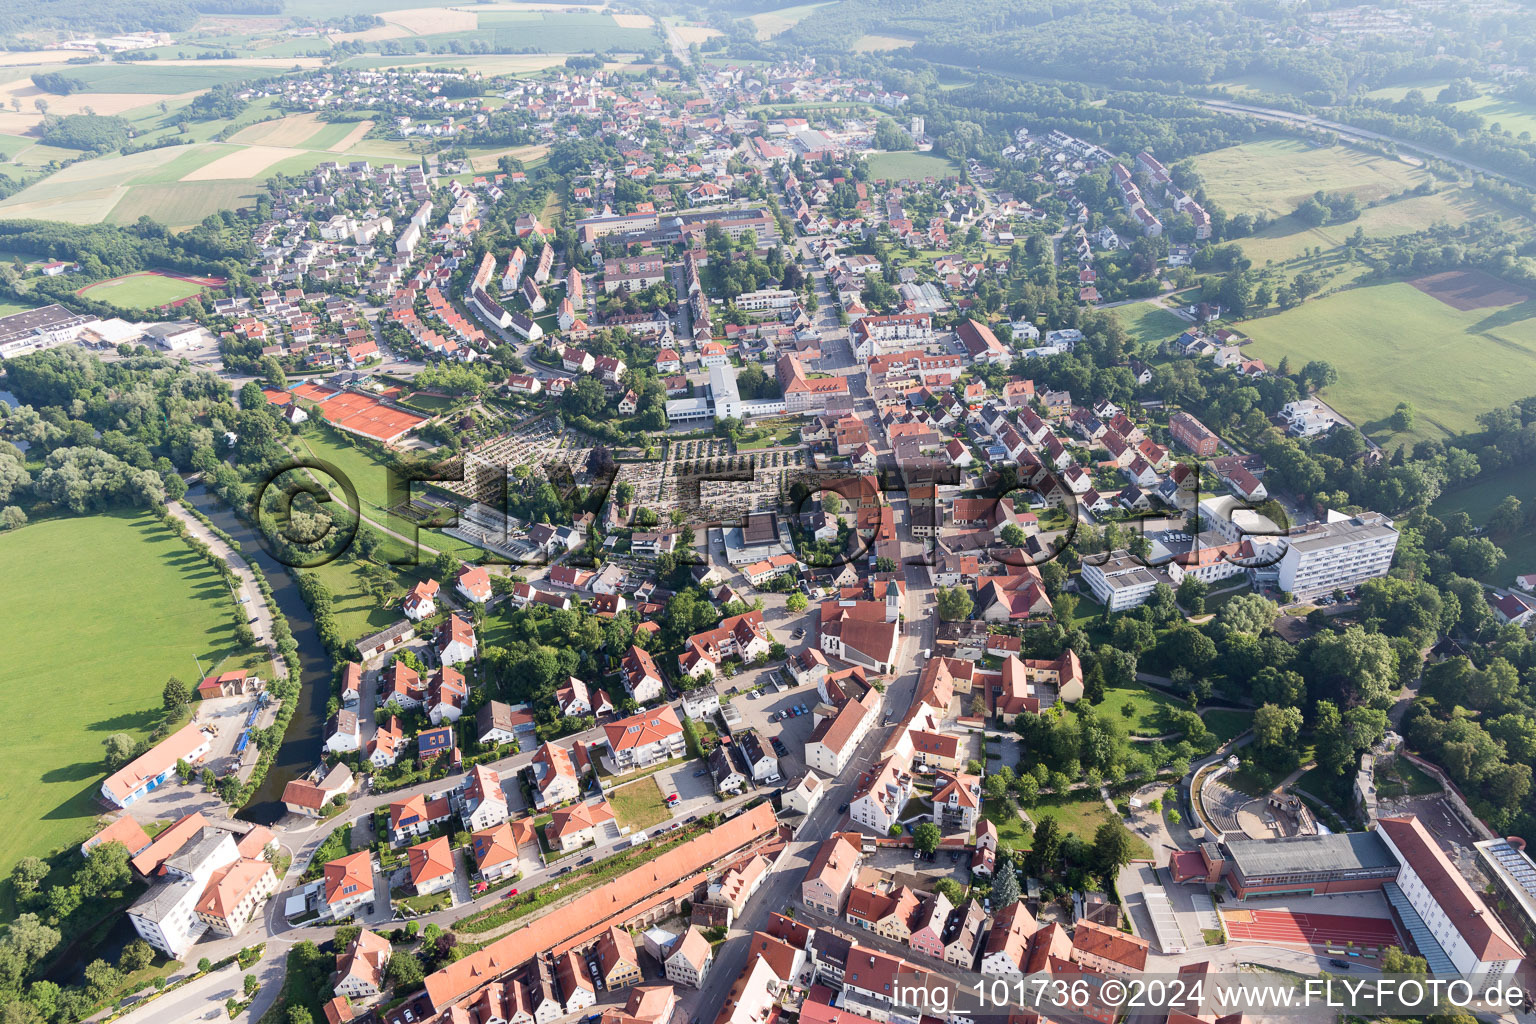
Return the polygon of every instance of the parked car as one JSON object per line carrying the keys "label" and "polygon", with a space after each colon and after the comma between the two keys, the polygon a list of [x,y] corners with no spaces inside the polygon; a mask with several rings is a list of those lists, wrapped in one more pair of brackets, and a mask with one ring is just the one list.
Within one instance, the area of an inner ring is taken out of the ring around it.
{"label": "parked car", "polygon": [[1350,969],[1351,964],[1341,959],[1333,958],[1329,960],[1330,966],[1340,969],[1346,970]]}
{"label": "parked car", "polygon": [[580,865],[584,865],[592,863],[594,860],[594,856],[587,856],[577,863]]}
{"label": "parked car", "polygon": [[849,803],[844,803],[839,806],[838,811],[840,813],[846,813],[849,808]]}
{"label": "parked car", "polygon": [[698,770],[693,773],[693,777],[696,778],[702,777],[707,774],[707,770]]}

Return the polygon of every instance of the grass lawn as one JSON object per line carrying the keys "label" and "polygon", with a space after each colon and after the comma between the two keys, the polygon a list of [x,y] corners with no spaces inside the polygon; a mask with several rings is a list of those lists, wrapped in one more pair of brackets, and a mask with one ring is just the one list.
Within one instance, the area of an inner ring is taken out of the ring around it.
{"label": "grass lawn", "polygon": [[[299,435],[294,446],[297,452],[329,463],[346,476],[356,491],[363,515],[377,524],[410,535],[398,522],[390,522],[383,512],[388,506],[388,483],[385,463],[370,451],[349,444],[341,433],[327,424]],[[477,559],[483,554],[482,550],[466,542],[437,531],[422,529],[419,539],[422,544],[437,551],[450,551],[467,560]],[[413,494],[421,494],[421,484],[412,489]],[[423,552],[423,561],[433,557]]]}
{"label": "grass lawn", "polygon": [[[1351,289],[1272,316],[1243,322],[1241,329],[1255,340],[1245,350],[1275,366],[1286,355],[1296,367],[1316,358],[1329,361],[1339,373],[1339,382],[1324,390],[1323,397],[1378,441],[1407,442],[1477,430],[1476,414],[1529,395],[1536,372],[1536,301],[1501,309],[1457,310],[1404,282]],[[1394,436],[1386,421],[1404,395],[1410,397],[1418,414],[1414,432]]]}
{"label": "grass lawn", "polygon": [[[1483,525],[1497,504],[1506,496],[1514,496],[1524,505],[1536,500],[1536,476],[1525,466],[1516,465],[1484,474],[1472,482],[1447,491],[1431,507],[1432,513],[1440,517],[1459,511],[1467,513],[1474,525]],[[1500,537],[1495,541],[1508,557],[1483,581],[1507,586],[1512,585],[1515,577],[1536,570],[1536,532],[1521,530],[1512,536]]]}
{"label": "grass lawn", "polygon": [[653,777],[607,791],[606,796],[620,824],[638,830],[647,829],[670,818],[671,813],[667,806],[659,783]]}
{"label": "grass lawn", "polygon": [[80,291],[81,296],[127,308],[149,308],[163,305],[201,293],[204,289],[200,285],[146,271],[90,285]]}
{"label": "grass lawn", "polygon": [[[78,842],[92,831],[100,808],[95,798],[104,775],[102,742],[117,731],[143,738],[160,715],[160,691],[171,674],[195,686],[201,667],[208,668],[236,651],[232,604],[220,577],[147,513],[124,514],[46,520],[0,536],[0,611],[0,687],[8,712],[0,723],[0,742],[6,750],[26,752],[0,762],[0,802],[11,801],[10,827],[0,839],[0,873],[8,874],[16,860]],[[103,555],[109,551],[111,566],[104,572]]]}
{"label": "grass lawn", "polygon": [[945,157],[911,151],[875,152],[866,159],[871,178],[901,179],[905,178],[920,179],[930,177],[938,178],[958,176],[958,169],[952,161]]}
{"label": "grass lawn", "polygon": [[[1132,688],[1106,688],[1104,702],[1096,709],[1101,717],[1121,723],[1131,735],[1144,736],[1155,736],[1163,734],[1160,722],[1162,709],[1180,709],[1184,707],[1182,703],[1167,695],[1143,685],[1138,685]],[[1133,710],[1129,716],[1123,711],[1127,706]]]}
{"label": "grass lawn", "polygon": [[1177,336],[1191,326],[1161,305],[1154,302],[1143,302],[1113,308],[1110,312],[1119,321],[1135,343],[1158,343]]}
{"label": "grass lawn", "polygon": [[1377,779],[1381,796],[1390,798],[1403,795],[1416,796],[1424,796],[1439,792],[1442,788],[1433,778],[1405,758],[1397,758],[1390,767],[1378,773]]}
{"label": "grass lawn", "polygon": [[[1037,823],[1046,818],[1055,819],[1062,834],[1075,834],[1081,840],[1091,843],[1095,832],[1105,822],[1118,819],[1103,802],[1096,791],[1084,791],[1064,796],[1042,796],[1036,805],[1026,811]],[[1133,832],[1133,858],[1151,858],[1151,850],[1144,840]]]}
{"label": "grass lawn", "polygon": [[1502,130],[1517,136],[1524,131],[1536,134],[1536,105],[1512,98],[1492,95],[1486,95],[1450,104],[1457,109],[1478,114],[1485,119],[1487,128],[1497,123]]}
{"label": "grass lawn", "polygon": [[1339,248],[1358,227],[1369,238],[1385,238],[1424,230],[1438,223],[1457,226],[1478,217],[1487,216],[1506,221],[1514,229],[1518,221],[1509,212],[1472,189],[1452,186],[1426,196],[1412,195],[1388,200],[1377,205],[1364,208],[1355,220],[1313,228],[1288,215],[1278,218],[1262,230],[1237,241],[1245,254],[1259,266],[1294,259],[1315,246],[1328,250]]}
{"label": "grass lawn", "polygon": [[1346,192],[1358,196],[1362,203],[1410,188],[1429,178],[1427,173],[1402,162],[1344,146],[1316,147],[1300,140],[1287,138],[1262,140],[1205,153],[1194,158],[1209,196],[1230,215],[1265,213],[1274,218],[1290,214],[1301,201],[1319,190]]}
{"label": "grass lawn", "polygon": [[1222,743],[1226,743],[1251,727],[1252,714],[1248,712],[1227,710],[1212,710],[1204,713],[1202,717],[1209,731],[1219,739]]}
{"label": "grass lawn", "polygon": [[1011,847],[1027,847],[1028,843],[1024,835],[1023,823],[1007,804],[989,798],[984,800],[983,816],[997,826],[1001,842]]}

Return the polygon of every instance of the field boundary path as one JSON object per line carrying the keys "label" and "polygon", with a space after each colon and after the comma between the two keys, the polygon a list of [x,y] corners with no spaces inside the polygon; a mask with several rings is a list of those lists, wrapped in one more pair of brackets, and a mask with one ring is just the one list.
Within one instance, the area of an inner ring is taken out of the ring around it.
{"label": "field boundary path", "polygon": [[286,678],[288,674],[287,664],[279,656],[272,638],[273,613],[256,583],[249,564],[240,553],[208,529],[206,525],[192,515],[178,502],[168,502],[166,506],[168,512],[186,526],[192,535],[210,547],[214,554],[225,560],[240,582],[240,597],[244,599],[241,607],[252,611],[256,619],[251,625],[267,651],[272,666],[273,678]]}

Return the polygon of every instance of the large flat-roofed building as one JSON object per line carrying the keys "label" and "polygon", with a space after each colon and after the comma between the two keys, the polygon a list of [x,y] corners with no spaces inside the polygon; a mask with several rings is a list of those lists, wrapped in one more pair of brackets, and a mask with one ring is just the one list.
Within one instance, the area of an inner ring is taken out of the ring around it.
{"label": "large flat-roofed building", "polygon": [[98,320],[97,316],[77,314],[57,303],[0,317],[0,359],[10,358],[64,344],[76,339],[87,325]]}
{"label": "large flat-roofed building", "polygon": [[1141,606],[1160,582],[1176,588],[1184,575],[1182,569],[1177,563],[1170,562],[1167,566],[1150,567],[1126,550],[1116,550],[1100,563],[1093,563],[1086,559],[1082,562],[1081,577],[1088,585],[1096,599],[1111,611],[1118,611]]}
{"label": "large flat-roofed building", "polygon": [[1307,600],[1340,589],[1350,589],[1368,580],[1385,576],[1392,562],[1398,537],[1392,521],[1380,513],[1364,512],[1352,517],[1330,511],[1327,521],[1293,528],[1286,538],[1287,549],[1278,562],[1278,586],[1298,600]]}
{"label": "large flat-roofed building", "polygon": [[1193,881],[1203,871],[1208,883],[1224,882],[1238,899],[1289,894],[1320,895],[1378,890],[1399,875],[1399,861],[1375,831],[1257,840],[1248,839],[1202,844],[1198,852],[1200,863],[1196,865],[1191,854],[1183,854],[1174,865],[1175,881]]}
{"label": "large flat-roofed building", "polygon": [[781,538],[778,517],[774,512],[754,512],[745,516],[740,527],[728,527],[724,532],[728,565],[741,566],[769,559],[776,555],[792,550]]}

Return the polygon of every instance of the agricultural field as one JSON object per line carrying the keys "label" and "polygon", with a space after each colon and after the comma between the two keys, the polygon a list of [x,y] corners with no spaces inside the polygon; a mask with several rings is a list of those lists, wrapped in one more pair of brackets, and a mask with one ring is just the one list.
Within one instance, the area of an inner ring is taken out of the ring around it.
{"label": "agricultural field", "polygon": [[758,39],[768,39],[785,31],[797,24],[817,9],[829,3],[810,3],[753,14],[748,19],[756,27]]}
{"label": "agricultural field", "polygon": [[1154,302],[1142,302],[1113,307],[1109,312],[1119,321],[1134,342],[1155,344],[1176,337],[1189,327],[1187,323],[1161,304]]}
{"label": "agricultural field", "polygon": [[145,309],[166,305],[201,293],[204,286],[181,278],[169,276],[153,271],[145,271],[93,284],[81,289],[79,293],[85,297],[127,308]]}
{"label": "agricultural field", "polygon": [[1364,203],[1411,188],[1429,179],[1428,174],[1405,163],[1343,146],[1318,147],[1296,139],[1272,139],[1248,143],[1199,155],[1193,159],[1211,198],[1230,216],[1245,213],[1280,217],[1290,214],[1300,202],[1319,190],[1352,193]]}
{"label": "agricultural field", "polygon": [[[1287,355],[1295,367],[1315,358],[1329,361],[1339,373],[1339,382],[1324,390],[1323,397],[1375,439],[1397,443],[1446,436],[1476,429],[1476,414],[1531,394],[1536,376],[1536,305],[1530,301],[1462,310],[1405,282],[1349,289],[1272,316],[1243,322],[1241,329],[1254,340],[1244,351],[1274,364]],[[1398,401],[1407,396],[1418,412],[1414,433],[1394,436],[1386,423]]]}
{"label": "agricultural field", "polygon": [[705,25],[691,24],[680,18],[670,16],[665,19],[674,34],[686,44],[701,43],[723,34],[718,30]]}
{"label": "agricultural field", "polygon": [[429,68],[449,67],[488,74],[530,74],[545,68],[563,64],[564,55],[542,54],[468,55],[414,54],[395,56],[369,55],[350,58],[342,65],[351,68]]}
{"label": "agricultural field", "polygon": [[861,53],[884,52],[895,51],[912,47],[917,40],[899,36],[875,34],[866,34],[857,38],[852,46],[853,51]]}
{"label": "agricultural field", "polygon": [[81,67],[71,66],[68,71],[69,76],[85,81],[88,87],[84,95],[99,93],[118,93],[175,94],[204,91],[215,86],[252,77],[254,72],[248,67],[231,66],[213,61],[197,61],[184,65],[168,65],[162,61],[151,62],[106,63]]}
{"label": "agricultural field", "polygon": [[[487,45],[493,50],[511,53],[534,51],[549,53],[624,51],[638,51],[657,48],[662,43],[647,17],[643,28],[626,16],[627,25],[620,23],[616,15],[594,12],[570,13],[512,10],[479,13],[432,11],[433,15],[466,13],[478,23],[469,27],[440,30],[419,37],[430,43],[474,42]],[[389,15],[392,20],[401,12]],[[448,57],[446,63],[457,63]]]}
{"label": "agricultural field", "polygon": [[946,157],[912,151],[891,151],[871,154],[867,159],[870,176],[876,179],[895,179],[958,176],[958,170],[955,164]]}
{"label": "agricultural field", "polygon": [[[46,520],[0,536],[0,571],[11,584],[0,591],[0,690],[8,712],[0,720],[0,742],[14,754],[0,762],[0,793],[11,802],[13,825],[0,839],[0,872],[7,873],[20,857],[45,854],[90,834],[100,807],[94,797],[106,773],[102,760],[104,739],[119,731],[143,738],[160,715],[162,687],[171,674],[195,685],[201,667],[210,670],[236,651],[232,604],[221,578],[146,512]],[[103,552],[111,552],[112,572],[102,572]]]}

